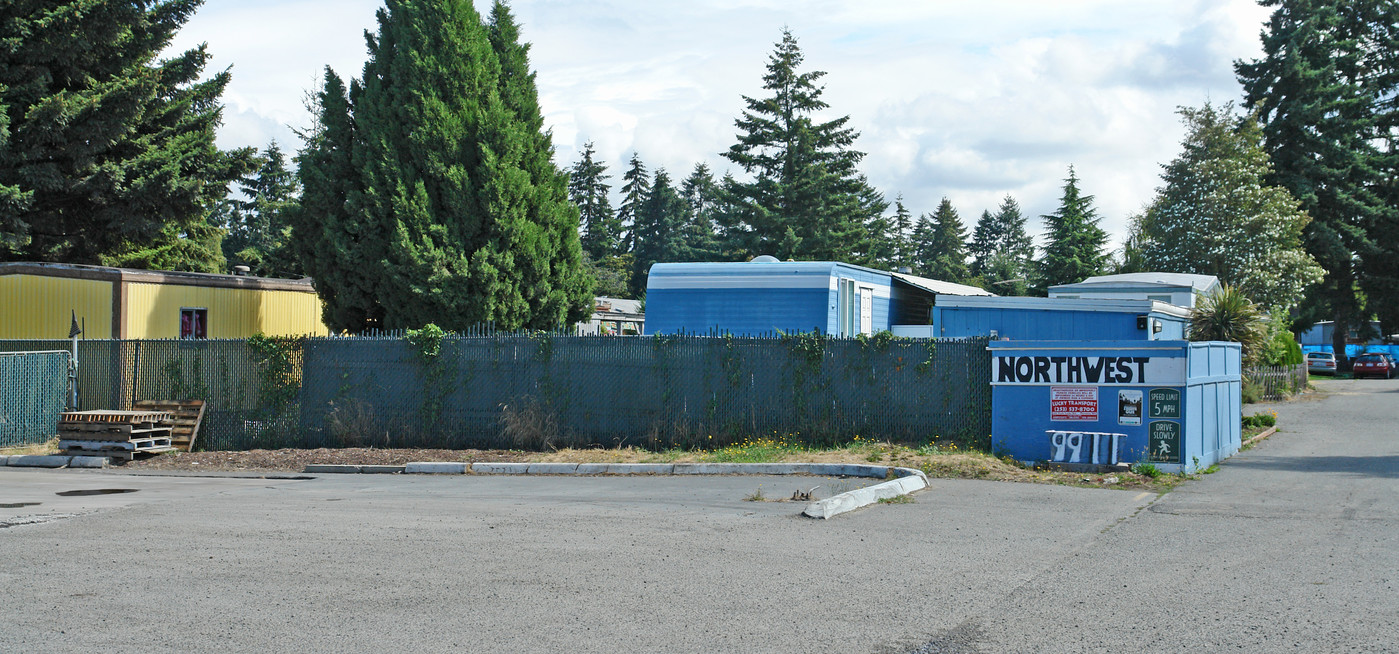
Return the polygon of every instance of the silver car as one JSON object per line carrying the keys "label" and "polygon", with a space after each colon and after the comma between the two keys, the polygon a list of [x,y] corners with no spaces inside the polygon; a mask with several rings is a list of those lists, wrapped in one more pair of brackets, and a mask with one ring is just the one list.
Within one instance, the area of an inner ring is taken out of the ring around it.
{"label": "silver car", "polygon": [[1329,352],[1311,352],[1306,355],[1306,361],[1309,373],[1316,374],[1335,375],[1337,363],[1334,354]]}

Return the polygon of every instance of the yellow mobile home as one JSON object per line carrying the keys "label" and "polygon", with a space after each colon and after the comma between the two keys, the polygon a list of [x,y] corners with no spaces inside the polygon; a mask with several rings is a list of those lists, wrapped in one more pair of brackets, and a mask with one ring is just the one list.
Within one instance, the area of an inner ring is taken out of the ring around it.
{"label": "yellow mobile home", "polygon": [[270,335],[326,335],[328,330],[321,320],[322,305],[309,279],[292,280],[230,275],[141,270],[83,265],[79,264],[22,263],[0,263],[0,339],[52,339],[68,337],[72,315],[76,315],[89,339],[245,338],[259,332]]}

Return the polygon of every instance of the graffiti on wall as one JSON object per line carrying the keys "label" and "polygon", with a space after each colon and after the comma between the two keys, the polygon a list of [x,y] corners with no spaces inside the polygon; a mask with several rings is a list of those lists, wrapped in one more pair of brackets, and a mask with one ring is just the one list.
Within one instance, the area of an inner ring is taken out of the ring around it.
{"label": "graffiti on wall", "polygon": [[1125,438],[1125,434],[1114,433],[1049,430],[1048,434],[1053,451],[1051,461],[1065,463],[1118,464],[1121,439]]}

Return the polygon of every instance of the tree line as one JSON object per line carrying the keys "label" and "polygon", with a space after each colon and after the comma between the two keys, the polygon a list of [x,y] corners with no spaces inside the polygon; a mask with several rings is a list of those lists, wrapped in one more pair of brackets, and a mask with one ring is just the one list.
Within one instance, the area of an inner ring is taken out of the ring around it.
{"label": "tree line", "polygon": [[764,253],[795,260],[836,260],[981,286],[1001,295],[1043,294],[1049,286],[1108,272],[1157,271],[1214,274],[1295,327],[1323,318],[1337,321],[1339,334],[1374,317],[1399,325],[1399,154],[1395,154],[1399,89],[1396,4],[1382,0],[1262,0],[1276,9],[1263,31],[1263,57],[1235,63],[1243,101],[1180,109],[1187,134],[1178,157],[1162,166],[1161,185],[1118,251],[1111,248],[1093,203],[1072,165],[1037,245],[1017,201],[1009,195],[969,225],[948,199],[918,216],[896,194],[891,201],[858,170],[863,159],[849,115],[830,119],[819,71],[807,69],[795,35],[785,29],[766,60],[760,97],[745,97],[733,144],[719,154],[734,168],[721,174],[700,163],[685,172],[649,169],[638,152],[615,177],[589,143],[567,171],[554,164],[552,136],[543,123],[529,53],[507,4],[497,1],[481,16],[469,0],[387,0],[366,40],[369,56],[359,77],[347,82],[328,68],[309,104],[314,120],[290,158],[279,145],[223,151],[213,145],[229,70],[202,77],[209,56],[203,47],[159,58],[201,0],[153,0],[129,3],[17,0],[0,7],[0,258],[217,272],[242,264],[261,276],[313,276],[332,328],[415,327],[431,321],[451,328],[489,321],[506,328],[553,328],[587,315],[593,294],[639,297],[650,265],[659,261],[742,261]]}

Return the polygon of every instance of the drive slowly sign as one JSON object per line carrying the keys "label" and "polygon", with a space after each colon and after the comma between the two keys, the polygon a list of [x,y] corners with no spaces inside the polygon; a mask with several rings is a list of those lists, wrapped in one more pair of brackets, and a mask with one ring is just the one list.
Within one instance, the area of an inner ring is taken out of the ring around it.
{"label": "drive slowly sign", "polygon": [[1087,385],[1100,386],[1183,385],[1185,380],[1185,359],[1180,357],[1122,356],[1073,356],[1032,355],[1028,356],[993,356],[992,380],[994,385]]}

